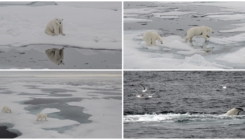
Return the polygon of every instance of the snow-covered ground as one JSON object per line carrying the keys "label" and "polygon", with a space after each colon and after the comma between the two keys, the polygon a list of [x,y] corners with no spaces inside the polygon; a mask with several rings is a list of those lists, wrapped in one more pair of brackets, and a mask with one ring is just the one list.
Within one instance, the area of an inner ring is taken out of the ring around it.
{"label": "snow-covered ground", "polygon": [[[121,2],[22,2],[0,2],[0,39],[1,37],[0,48],[1,52],[6,53],[10,50],[15,49],[22,52],[22,48],[28,45],[33,45],[37,47],[31,47],[35,50],[39,47],[38,44],[44,44],[48,45],[52,48],[57,47],[54,45],[67,46],[73,46],[78,48],[97,49],[108,49],[121,51],[122,43],[122,26],[121,17],[122,13]],[[63,18],[63,25],[65,36],[60,35],[58,36],[50,36],[43,33],[48,22],[55,18]],[[57,67],[54,63],[51,67],[46,61],[45,65],[40,63],[38,67],[36,67],[28,63],[27,68],[51,68]],[[17,65],[8,65],[0,61],[0,67],[3,68],[24,68]],[[121,56],[117,55],[116,59],[121,58]],[[27,50],[26,50],[26,53],[33,53]],[[80,51],[74,49],[75,53]],[[9,62],[13,60],[8,57]],[[86,67],[85,65],[76,68]],[[72,56],[70,53],[67,57]],[[105,68],[98,66],[100,69]],[[64,67],[69,69],[69,66]],[[81,59],[78,56],[77,59]]]}
{"label": "snow-covered ground", "polygon": [[[199,2],[191,3],[192,2],[181,3],[159,2],[124,2],[124,68],[129,69],[241,69],[245,68],[245,56],[242,55],[245,49],[244,41],[245,43],[245,23],[244,25],[245,17],[245,10],[242,2],[207,2],[203,3]],[[188,29],[194,26],[201,26],[205,25],[212,28],[215,34],[210,34],[210,38],[206,43],[202,37],[195,37],[193,40],[193,44],[187,43],[184,40]],[[149,47],[146,44],[143,40],[143,33],[149,30],[157,31],[162,36],[163,44],[157,42],[157,46]]]}
{"label": "snow-covered ground", "polygon": [[[67,78],[2,78],[0,86],[0,107],[8,106],[12,109],[12,113],[8,113],[0,112],[0,124],[8,123],[13,124],[11,131],[17,130],[22,134],[17,138],[122,138],[122,116],[121,83],[121,78],[99,78],[95,79],[91,78],[84,79],[76,78],[71,79]],[[39,112],[48,114],[47,121],[36,121],[36,116]]]}

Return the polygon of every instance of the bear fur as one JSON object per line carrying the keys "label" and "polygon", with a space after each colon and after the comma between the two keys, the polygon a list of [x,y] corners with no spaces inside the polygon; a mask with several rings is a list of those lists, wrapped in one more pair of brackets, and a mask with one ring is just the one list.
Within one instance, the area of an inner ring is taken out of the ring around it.
{"label": "bear fur", "polygon": [[2,110],[3,112],[8,113],[12,113],[10,108],[8,106],[4,106]]}
{"label": "bear fur", "polygon": [[162,45],[163,43],[161,37],[157,32],[149,31],[145,32],[145,33],[143,37],[144,41],[146,42],[148,46],[156,46],[156,40],[158,40]]}
{"label": "bear fur", "polygon": [[201,26],[199,27],[194,27],[190,28],[187,32],[187,37],[186,35],[185,41],[190,40],[188,41],[192,42],[192,38],[195,36],[199,36],[200,34],[204,39],[205,37],[205,41],[208,37],[209,39],[208,33],[211,32],[211,33],[213,32],[212,29],[206,26]]}
{"label": "bear fur", "polygon": [[239,115],[239,111],[240,112],[244,110],[241,108],[234,108],[230,110],[224,115]]}
{"label": "bear fur", "polygon": [[54,36],[58,36],[60,34],[65,35],[63,32],[63,19],[60,19],[56,18],[52,20],[47,24],[47,25],[45,29],[45,33],[48,35]]}
{"label": "bear fur", "polygon": [[56,48],[51,48],[53,49],[49,49],[45,51],[46,55],[48,56],[49,60],[58,65],[61,64],[65,65],[64,64],[63,62],[64,56],[64,48],[60,49]]}
{"label": "bear fur", "polygon": [[37,115],[37,121],[42,121],[44,118],[47,122],[47,116],[48,115],[44,114],[41,113]]}

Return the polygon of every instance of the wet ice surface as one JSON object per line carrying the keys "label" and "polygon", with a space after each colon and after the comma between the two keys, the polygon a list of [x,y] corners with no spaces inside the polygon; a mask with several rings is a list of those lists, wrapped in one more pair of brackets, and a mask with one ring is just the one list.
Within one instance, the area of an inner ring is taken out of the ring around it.
{"label": "wet ice surface", "polygon": [[[51,79],[49,78],[3,78],[0,83],[0,100],[1,98],[0,106],[2,107],[6,105],[12,109],[12,113],[1,113],[0,119],[0,123],[9,123],[13,124],[13,128],[21,132],[20,138],[100,138],[121,138],[121,123],[122,119],[121,114],[121,100],[117,100],[121,97],[121,80],[116,78],[101,78],[95,79],[91,78],[83,79],[76,78],[72,79],[56,78]],[[47,121],[36,121],[36,114],[43,113],[47,114]],[[6,95],[6,90],[10,91],[10,93]],[[82,89],[84,88],[90,88],[90,90]],[[111,94],[106,95],[106,91]],[[103,88],[103,91],[99,90]]]}
{"label": "wet ice surface", "polygon": [[[37,44],[35,45],[30,45],[19,47],[14,47],[4,46],[0,47],[0,68],[18,68],[25,69],[23,68],[42,69],[97,69],[121,69],[122,54],[122,50],[112,49],[100,49],[86,48],[66,46],[54,45],[49,44],[45,45]],[[58,49],[64,48],[64,60],[63,58],[64,65],[58,65],[50,61],[45,53],[45,50],[53,48],[60,48]]]}
{"label": "wet ice surface", "polygon": [[[245,72],[205,72],[200,72],[125,72],[124,81],[124,136],[127,138],[244,138],[245,136],[243,132],[245,129],[245,113],[241,112],[239,116],[224,116],[225,113],[232,108],[236,107],[240,107],[244,108],[245,105],[244,100],[245,100],[244,93],[245,90],[244,85],[245,78],[244,76]],[[142,81],[148,88],[148,93],[156,93],[151,99],[143,98],[135,98],[137,94],[141,93],[142,87],[139,85]],[[227,89],[223,89],[221,85],[227,84]]]}
{"label": "wet ice surface", "polygon": [[[125,68],[132,68],[137,69],[141,68],[148,69],[152,68],[161,69],[163,68],[168,69],[209,69],[207,68],[216,69],[239,69],[244,68],[244,63],[245,63],[243,55],[241,55],[244,51],[244,17],[245,15],[239,6],[242,3],[228,3],[225,5],[221,5],[224,3],[177,3],[145,2],[141,3],[137,2],[125,2],[124,7],[124,44],[125,49],[124,54],[125,62],[124,64]],[[211,37],[206,43],[202,37],[194,37],[193,45],[184,42],[186,32],[189,28],[204,25],[210,27],[214,30],[214,34],[210,34]],[[148,30],[152,30],[158,32],[162,37],[163,41],[162,45],[158,42],[156,47],[147,47],[143,40],[143,34]],[[233,7],[232,11],[228,6]],[[210,53],[209,50],[213,50]]]}

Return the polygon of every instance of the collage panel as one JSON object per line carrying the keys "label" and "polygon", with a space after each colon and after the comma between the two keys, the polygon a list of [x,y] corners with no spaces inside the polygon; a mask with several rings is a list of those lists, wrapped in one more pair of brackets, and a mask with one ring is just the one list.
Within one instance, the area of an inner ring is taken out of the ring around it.
{"label": "collage panel", "polygon": [[107,138],[122,139],[122,76],[121,72],[111,71],[99,71],[95,72],[87,71],[33,71],[0,71],[0,106],[1,110],[0,115],[0,138],[37,138],[41,139],[46,138],[57,138],[61,139],[68,138]]}
{"label": "collage panel", "polygon": [[245,69],[245,61],[243,53],[245,50],[244,46],[245,18],[244,1],[237,2],[229,1],[224,2],[196,1],[192,2],[182,1],[158,1],[154,2],[150,1],[139,2],[141,1],[133,2],[128,1],[124,3],[124,68],[127,69],[204,69]]}
{"label": "collage panel", "polygon": [[245,114],[244,110],[245,102],[244,103],[245,98],[244,94],[245,88],[244,84],[245,80],[245,71],[124,71],[124,115],[123,119],[124,123],[124,139],[135,138],[143,139],[150,138],[156,138],[189,138],[187,139],[202,138],[245,138],[244,130]]}
{"label": "collage panel", "polygon": [[0,69],[74,69],[122,69],[122,1],[102,2],[90,2],[78,1],[74,2],[70,1],[57,1],[53,2],[49,1],[30,1],[6,2],[0,2],[0,23],[1,27],[0,32],[0,36],[1,40],[0,45]]}

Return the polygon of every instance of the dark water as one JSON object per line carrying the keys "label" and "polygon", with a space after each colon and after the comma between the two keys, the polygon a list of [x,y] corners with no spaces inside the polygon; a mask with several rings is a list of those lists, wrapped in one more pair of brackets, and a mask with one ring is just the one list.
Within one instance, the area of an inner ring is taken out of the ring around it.
{"label": "dark water", "polygon": [[6,126],[0,126],[0,138],[13,138],[17,137],[17,134],[13,133],[8,131]]}
{"label": "dark water", "polygon": [[84,108],[83,107],[71,106],[66,103],[71,102],[79,102],[83,99],[79,98],[63,98],[49,99],[35,98],[33,99],[24,103],[30,105],[24,109],[27,110],[36,115],[37,114],[46,108],[55,108],[60,110],[60,112],[57,112],[48,114],[48,117],[62,119],[60,120],[67,119],[68,119],[76,121],[80,123],[89,123],[93,122],[89,120],[89,116],[90,117],[92,116],[83,112]]}
{"label": "dark water", "polygon": [[[120,69],[122,62],[122,51],[118,49],[103,49],[85,48],[74,46],[70,46],[50,44],[30,44],[32,45],[27,45],[19,47],[1,46],[0,54],[0,68],[4,69],[8,68],[24,68],[41,69],[45,68],[54,69]],[[57,48],[59,49],[64,48],[64,60],[63,58],[64,65],[57,65],[50,61],[48,57],[45,53],[46,49]]]}
{"label": "dark water", "polygon": [[15,125],[8,123],[1,123],[0,126],[0,138],[15,138],[21,135],[21,133],[17,130],[11,128]]}
{"label": "dark water", "polygon": [[[245,72],[226,72],[214,71],[176,72],[151,72],[146,71],[142,72],[124,72],[124,137],[127,138],[203,138],[245,138],[245,113],[243,112],[238,116],[227,116],[223,115],[231,108],[238,107],[245,109],[245,98],[244,94],[245,88]],[[139,85],[142,81],[148,88],[148,93],[156,93],[151,99],[145,98],[136,98],[135,95],[140,94],[142,89]],[[225,84],[227,83],[227,89],[223,89],[220,85]]]}

